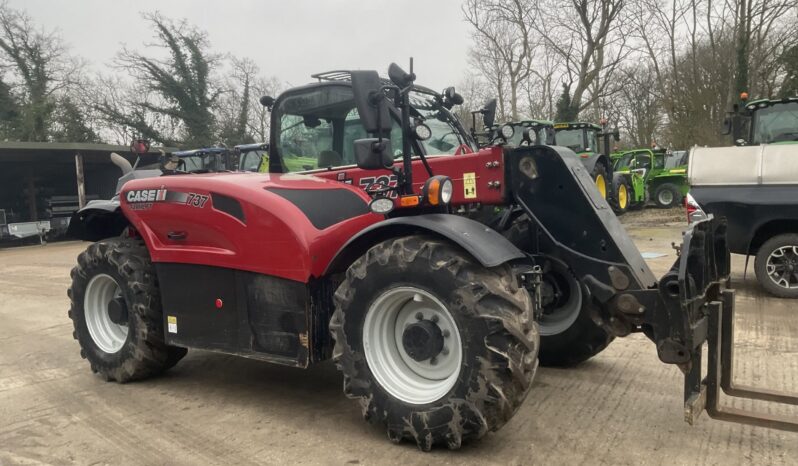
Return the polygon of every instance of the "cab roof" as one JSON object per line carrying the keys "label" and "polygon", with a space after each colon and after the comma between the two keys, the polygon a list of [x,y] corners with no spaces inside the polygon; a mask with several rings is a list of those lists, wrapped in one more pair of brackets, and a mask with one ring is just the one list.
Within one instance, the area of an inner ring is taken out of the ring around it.
{"label": "cab roof", "polygon": [[597,124],[588,122],[557,122],[553,124],[555,129],[571,129],[586,128],[598,130],[602,130],[601,126]]}
{"label": "cab roof", "polygon": [[775,105],[789,103],[794,102],[798,102],[798,96],[793,97],[787,97],[780,99],[759,99],[750,101],[745,104],[744,108],[748,111],[753,111],[759,108],[763,108]]}

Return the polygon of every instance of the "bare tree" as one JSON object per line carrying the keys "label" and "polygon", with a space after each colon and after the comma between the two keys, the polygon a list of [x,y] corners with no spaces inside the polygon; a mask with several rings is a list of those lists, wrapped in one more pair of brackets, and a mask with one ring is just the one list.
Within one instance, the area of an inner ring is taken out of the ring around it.
{"label": "bare tree", "polygon": [[570,99],[571,113],[576,114],[598,103],[601,99],[614,94],[619,88],[613,84],[613,78],[624,60],[629,56],[630,48],[627,43],[627,35],[624,30],[626,16],[624,10],[626,2],[622,0],[543,0],[536,3],[539,19],[533,23],[541,38],[545,41],[546,47],[556,52],[562,62],[561,81],[570,89]]}
{"label": "bare tree", "polygon": [[[219,63],[220,57],[209,52],[209,45],[202,32],[185,22],[174,22],[155,13],[144,16],[155,31],[156,42],[148,46],[163,49],[167,52],[167,58],[161,59],[125,49],[120,54],[116,60],[119,67],[131,73],[134,79],[132,91],[123,96],[109,96],[97,103],[97,109],[104,114],[109,123],[124,126],[144,136],[165,144],[180,144],[190,146],[206,146],[214,142],[214,109],[223,90],[212,72]],[[175,125],[181,130],[177,140],[163,131],[162,127],[152,125],[148,120],[150,114],[157,116],[156,121],[170,120],[166,126]]]}
{"label": "bare tree", "polygon": [[474,29],[476,33],[471,50],[470,63],[481,71],[483,75],[492,85],[499,101],[499,113],[503,117],[515,120],[519,119],[519,97],[522,87],[532,72],[533,51],[536,45],[533,27],[532,29],[535,0],[467,0],[462,8],[465,19]]}
{"label": "bare tree", "polygon": [[24,141],[48,141],[52,115],[56,105],[58,96],[62,95],[76,83],[82,69],[82,62],[70,56],[60,36],[54,32],[48,32],[37,28],[29,16],[22,12],[11,9],[5,2],[0,2],[0,71],[6,71],[12,78],[5,83],[4,94],[9,98],[14,95],[17,106],[15,129],[15,137]]}

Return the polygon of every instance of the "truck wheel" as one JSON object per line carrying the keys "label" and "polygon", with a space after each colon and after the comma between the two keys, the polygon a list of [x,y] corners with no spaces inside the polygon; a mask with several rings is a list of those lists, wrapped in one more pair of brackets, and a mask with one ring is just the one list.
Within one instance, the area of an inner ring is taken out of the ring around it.
{"label": "truck wheel", "polygon": [[81,346],[81,356],[89,361],[93,372],[98,373],[108,381],[126,382],[156,375],[173,366],[186,354],[187,349],[167,346],[164,340],[163,317],[157,279],[147,250],[142,242],[129,239],[115,238],[91,244],[78,258],[78,264],[71,272],[72,284],[68,291],[71,302],[71,307],[68,314],[73,321],[74,331],[73,336]]}
{"label": "truck wheel", "polygon": [[512,417],[527,395],[536,370],[539,338],[529,294],[517,285],[510,267],[506,265],[488,269],[481,266],[465,252],[439,239],[421,236],[411,236],[378,243],[350,266],[335,295],[336,307],[330,326],[335,343],[333,357],[344,376],[344,392],[350,398],[359,400],[365,420],[385,426],[391,441],[413,440],[425,452],[440,443],[457,450],[463,441],[476,439],[499,428]]}
{"label": "truck wheel", "polygon": [[676,186],[669,183],[664,183],[656,188],[655,192],[654,199],[658,207],[663,208],[670,208],[676,206],[680,200],[680,195]]}
{"label": "truck wheel", "polygon": [[798,234],[780,234],[766,241],[759,249],[755,258],[755,273],[759,283],[770,293],[781,298],[798,298]]}
{"label": "truck wheel", "polygon": [[597,188],[601,194],[602,198],[607,199],[609,190],[611,187],[607,179],[607,171],[605,167],[601,163],[597,163],[592,171],[591,176],[595,183]]}
{"label": "truck wheel", "polygon": [[622,215],[629,209],[630,205],[632,189],[628,182],[624,179],[618,179],[617,184],[617,188],[615,198],[613,205],[615,211],[617,215]]}
{"label": "truck wheel", "polygon": [[[551,259],[544,269],[542,289],[543,311],[539,324],[540,334],[540,345],[539,358],[541,365],[552,367],[569,367],[583,362],[603,351],[615,338],[592,320],[590,313],[589,303],[583,299],[582,286],[567,265]],[[522,214],[503,235],[522,251],[533,251],[532,237],[533,233],[529,231],[529,218]]]}

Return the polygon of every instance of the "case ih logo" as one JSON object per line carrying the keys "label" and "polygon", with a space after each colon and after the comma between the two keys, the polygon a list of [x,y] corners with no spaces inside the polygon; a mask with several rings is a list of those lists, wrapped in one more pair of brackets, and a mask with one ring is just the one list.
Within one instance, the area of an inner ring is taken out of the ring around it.
{"label": "case ih logo", "polygon": [[150,189],[148,190],[136,190],[128,191],[126,195],[126,199],[128,203],[151,202],[162,201],[166,200],[167,190],[165,189]]}

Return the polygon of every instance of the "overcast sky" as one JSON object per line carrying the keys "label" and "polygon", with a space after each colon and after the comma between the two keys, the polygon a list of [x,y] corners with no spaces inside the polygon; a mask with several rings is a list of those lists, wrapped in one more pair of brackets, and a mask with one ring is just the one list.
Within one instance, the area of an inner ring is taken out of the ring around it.
{"label": "overcast sky", "polygon": [[8,0],[12,8],[26,10],[36,23],[48,29],[57,28],[71,48],[71,52],[88,60],[94,69],[104,71],[122,45],[141,50],[144,42],[151,40],[152,34],[139,13],[157,11],[170,18],[184,18],[209,34],[213,51],[254,59],[264,76],[274,76],[293,85],[309,83],[311,73],[336,69],[376,69],[384,74],[390,61],[395,61],[407,69],[408,57],[414,56],[418,83],[438,90],[459,83],[467,69],[467,53],[470,42],[470,31],[462,19],[461,0],[170,0],[74,0],[66,1],[44,0]]}

